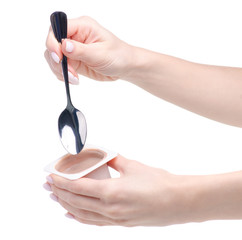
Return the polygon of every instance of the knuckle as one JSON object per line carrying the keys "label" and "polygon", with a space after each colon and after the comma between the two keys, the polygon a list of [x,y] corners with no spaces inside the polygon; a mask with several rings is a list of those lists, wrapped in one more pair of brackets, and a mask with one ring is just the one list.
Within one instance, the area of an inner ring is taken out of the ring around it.
{"label": "knuckle", "polygon": [[47,34],[47,37],[45,43],[46,48],[49,48],[50,46],[50,40],[52,29],[50,25],[48,36]]}
{"label": "knuckle", "polygon": [[86,22],[92,22],[95,20],[90,17],[85,15],[80,17],[79,16],[79,20]]}
{"label": "knuckle", "polygon": [[58,189],[59,188],[55,187],[56,186],[52,184],[51,187],[52,192],[56,195],[58,195]]}
{"label": "knuckle", "polygon": [[79,205],[78,199],[74,196],[72,194],[68,194],[67,201],[70,205],[74,207],[78,207]]}
{"label": "knuckle", "polygon": [[81,218],[82,219],[88,219],[89,217],[89,215],[86,211],[82,210],[79,209],[77,213],[77,217]]}
{"label": "knuckle", "polygon": [[106,189],[104,195],[104,201],[107,203],[114,203],[118,200],[118,196],[119,194],[118,190],[112,187],[110,187]]}
{"label": "knuckle", "polygon": [[107,216],[113,219],[119,219],[120,217],[120,212],[121,214],[120,208],[116,205],[112,205],[114,206],[108,206],[107,210],[106,211]]}
{"label": "knuckle", "polygon": [[126,226],[131,223],[129,221],[129,220],[132,215],[125,206],[121,205],[123,204],[116,203],[118,204],[110,204],[105,206],[105,215],[111,219],[114,223],[119,225]]}
{"label": "knuckle", "polygon": [[123,207],[123,205],[116,203],[118,204],[114,204],[106,206],[106,213],[107,217],[111,218],[112,220],[117,222],[126,219],[128,215],[126,214],[125,207]]}
{"label": "knuckle", "polygon": [[77,213],[77,216],[82,219],[89,220],[96,219],[97,217],[95,213],[85,210],[83,210],[79,209]]}
{"label": "knuckle", "polygon": [[125,191],[120,187],[122,186],[113,185],[115,186],[110,186],[106,188],[105,187],[105,192],[103,197],[102,199],[104,203],[108,205],[109,204],[120,204],[124,202],[127,197],[127,195]]}
{"label": "knuckle", "polygon": [[83,16],[79,16],[81,17],[77,18],[77,22],[78,20],[83,26],[84,27],[90,28],[88,27],[95,28],[96,26],[100,26],[97,21],[89,16],[85,16],[85,15]]}
{"label": "knuckle", "polygon": [[140,164],[138,161],[134,160],[129,160],[129,162],[128,160],[126,164],[128,165],[128,168],[132,168],[133,169],[137,168],[137,165],[141,165]]}
{"label": "knuckle", "polygon": [[77,182],[73,181],[74,182],[70,182],[68,186],[68,188],[71,192],[78,193],[80,189],[79,184]]}
{"label": "knuckle", "polygon": [[[59,188],[63,189],[67,189],[69,182],[68,180],[60,177],[59,176],[57,181],[56,179],[56,184]],[[59,75],[59,70],[58,72],[59,69],[54,68],[56,76],[58,73]]]}
{"label": "knuckle", "polygon": [[59,198],[58,201],[62,207],[66,209],[67,211],[68,207],[68,204],[63,200]]}

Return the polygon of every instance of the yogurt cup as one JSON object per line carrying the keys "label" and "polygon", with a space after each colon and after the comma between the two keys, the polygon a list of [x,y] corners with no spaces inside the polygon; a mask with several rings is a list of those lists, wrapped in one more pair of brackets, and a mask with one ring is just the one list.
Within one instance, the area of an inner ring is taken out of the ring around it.
{"label": "yogurt cup", "polygon": [[105,149],[105,148],[89,144],[86,144],[82,151],[80,153],[75,155],[67,154],[61,157],[47,165],[44,170],[50,173],[66,178],[70,180],[74,180],[78,179],[82,177],[86,177],[94,179],[106,179],[111,177],[107,164],[111,160],[115,158],[118,154],[115,152]]}

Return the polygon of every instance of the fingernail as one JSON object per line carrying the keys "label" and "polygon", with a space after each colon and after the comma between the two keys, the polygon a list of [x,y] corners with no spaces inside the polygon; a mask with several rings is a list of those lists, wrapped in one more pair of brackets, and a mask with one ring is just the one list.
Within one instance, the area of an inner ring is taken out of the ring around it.
{"label": "fingernail", "polygon": [[66,51],[68,52],[72,52],[74,48],[74,46],[70,41],[66,41]]}
{"label": "fingernail", "polygon": [[74,219],[74,216],[69,213],[66,213],[65,216],[66,217],[70,219]]}
{"label": "fingernail", "polygon": [[54,201],[58,202],[58,200],[57,196],[52,193],[51,195],[50,193],[50,198]]}
{"label": "fingernail", "polygon": [[54,61],[58,64],[60,61],[59,57],[58,56],[55,52],[51,52],[51,56]]}
{"label": "fingernail", "polygon": [[51,187],[48,183],[44,183],[46,184],[43,184],[43,188],[48,191],[52,191]]}
{"label": "fingernail", "polygon": [[49,184],[53,184],[53,180],[51,176],[50,175],[46,177],[46,179]]}
{"label": "fingernail", "polygon": [[69,82],[75,85],[78,85],[79,83],[79,82],[78,78],[74,76],[71,72],[68,71],[68,74]]}

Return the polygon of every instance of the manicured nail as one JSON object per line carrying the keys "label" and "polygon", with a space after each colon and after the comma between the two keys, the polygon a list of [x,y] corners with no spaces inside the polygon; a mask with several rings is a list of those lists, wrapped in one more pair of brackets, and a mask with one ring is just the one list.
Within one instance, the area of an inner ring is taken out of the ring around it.
{"label": "manicured nail", "polygon": [[53,184],[53,180],[51,176],[50,175],[46,177],[46,179],[49,184]]}
{"label": "manicured nail", "polygon": [[54,61],[58,64],[60,61],[59,57],[58,56],[55,52],[51,52],[51,56]]}
{"label": "manicured nail", "polygon": [[66,51],[71,53],[73,51],[74,47],[74,46],[70,41],[66,41]]}
{"label": "manicured nail", "polygon": [[58,199],[56,195],[52,194],[50,194],[50,198],[54,201],[58,202]]}
{"label": "manicured nail", "polygon": [[69,82],[75,85],[78,85],[79,83],[79,82],[78,78],[74,76],[71,72],[68,71],[68,74]]}
{"label": "manicured nail", "polygon": [[46,184],[43,184],[43,188],[48,191],[52,191],[51,187],[48,183],[44,183]]}
{"label": "manicured nail", "polygon": [[66,217],[70,219],[74,219],[74,216],[69,213],[66,213],[65,216]]}

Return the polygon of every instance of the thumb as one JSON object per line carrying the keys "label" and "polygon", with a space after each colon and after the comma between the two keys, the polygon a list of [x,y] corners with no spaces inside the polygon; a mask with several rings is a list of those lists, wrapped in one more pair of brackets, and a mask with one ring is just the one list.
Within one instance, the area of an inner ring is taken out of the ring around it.
{"label": "thumb", "polygon": [[81,43],[77,41],[68,39],[64,39],[62,42],[62,50],[63,54],[67,56],[69,58],[75,60],[91,63],[94,61],[94,52],[92,48],[92,44],[87,44]]}
{"label": "thumb", "polygon": [[126,168],[128,165],[129,160],[120,155],[119,155],[113,159],[112,160],[108,162],[108,166],[109,166],[114,169],[120,173],[124,174],[126,172]]}

